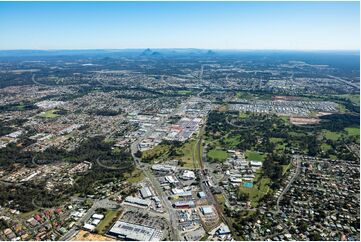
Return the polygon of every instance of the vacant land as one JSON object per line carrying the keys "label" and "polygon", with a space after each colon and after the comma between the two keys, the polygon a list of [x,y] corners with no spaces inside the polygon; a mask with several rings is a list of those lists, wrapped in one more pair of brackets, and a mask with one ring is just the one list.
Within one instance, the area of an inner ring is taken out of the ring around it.
{"label": "vacant land", "polygon": [[78,234],[71,240],[74,241],[115,241],[115,239],[114,239],[97,234],[94,234],[84,230],[80,230]]}
{"label": "vacant land", "polygon": [[101,221],[97,227],[97,230],[102,234],[106,233],[107,228],[111,225],[118,216],[119,215],[119,211],[115,210],[108,210],[106,214],[105,215],[104,219]]}
{"label": "vacant land", "polygon": [[142,181],[144,178],[145,177],[143,171],[139,169],[135,169],[136,170],[132,171],[132,173],[128,174],[130,173],[125,173],[124,176],[129,183],[134,183]]}

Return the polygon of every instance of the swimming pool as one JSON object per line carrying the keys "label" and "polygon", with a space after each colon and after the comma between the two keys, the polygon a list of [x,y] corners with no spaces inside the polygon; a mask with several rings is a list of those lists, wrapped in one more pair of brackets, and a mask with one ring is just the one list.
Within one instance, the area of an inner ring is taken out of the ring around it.
{"label": "swimming pool", "polygon": [[244,182],[243,185],[245,188],[252,188],[253,187],[253,183],[251,182]]}

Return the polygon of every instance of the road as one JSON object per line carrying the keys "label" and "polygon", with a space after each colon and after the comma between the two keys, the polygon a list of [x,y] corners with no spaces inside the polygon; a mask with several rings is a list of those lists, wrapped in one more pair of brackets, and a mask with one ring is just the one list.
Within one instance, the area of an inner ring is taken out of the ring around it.
{"label": "road", "polygon": [[[232,228],[230,223],[226,217],[224,215],[220,206],[218,202],[214,196],[208,185],[206,185],[206,181],[208,181],[208,179],[206,176],[206,172],[204,166],[204,160],[203,160],[206,156],[202,153],[201,152],[201,146],[203,138],[204,128],[205,130],[205,126],[204,124],[201,128],[196,145],[197,145],[197,158],[199,162],[200,166],[200,182],[202,190],[207,194],[208,201],[212,204],[213,204],[216,209],[219,216],[223,223],[224,223],[230,228]],[[205,152],[205,150],[202,151]]]}
{"label": "road", "polygon": [[81,226],[87,221],[88,221],[95,212],[97,208],[106,208],[113,209],[118,207],[118,205],[116,202],[108,200],[109,199],[104,199],[100,200],[95,200],[92,206],[86,213],[83,217],[79,219],[73,227],[64,235],[58,240],[63,241],[69,240],[74,236],[76,235],[78,231],[80,226]]}
{"label": "road", "polygon": [[299,174],[300,172],[301,164],[301,160],[299,156],[294,156],[294,158],[293,158],[296,162],[296,169],[295,173],[292,177],[289,182],[283,190],[277,200],[277,201],[276,205],[277,209],[278,214],[280,211],[279,204],[282,199],[284,195],[289,189],[292,184]]}
{"label": "road", "polygon": [[356,84],[343,79],[339,77],[331,76],[333,75],[328,75],[328,77],[332,78],[341,82],[357,89],[360,90],[360,86],[359,86]]}

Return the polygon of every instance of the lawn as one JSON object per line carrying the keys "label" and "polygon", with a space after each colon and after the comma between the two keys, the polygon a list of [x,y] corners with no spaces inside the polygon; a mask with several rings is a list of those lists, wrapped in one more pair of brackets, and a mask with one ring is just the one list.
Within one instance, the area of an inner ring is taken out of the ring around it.
{"label": "lawn", "polygon": [[349,134],[347,135],[354,136],[359,136],[360,134],[360,128],[354,127],[348,127],[344,129],[346,130],[345,131]]}
{"label": "lawn", "polygon": [[48,110],[39,114],[39,117],[44,118],[55,118],[61,116],[55,112],[59,111],[56,109],[51,109],[53,110]]}
{"label": "lawn", "polygon": [[264,161],[266,156],[266,155],[260,152],[255,151],[247,150],[245,154],[247,160],[260,161]]}
{"label": "lawn", "polygon": [[22,213],[20,215],[21,218],[26,219],[27,219],[35,215],[38,211],[38,209],[33,210],[28,212]]}
{"label": "lawn", "polygon": [[327,131],[329,130],[325,131],[324,132],[324,137],[327,139],[335,141],[339,139],[341,136],[341,134],[337,132]]}
{"label": "lawn", "polygon": [[254,183],[252,188],[247,188],[242,185],[239,187],[240,191],[249,195],[249,198],[252,205],[253,206],[255,207],[260,199],[269,192],[269,188],[270,180],[269,178],[263,177],[255,184]]}
{"label": "lawn", "polygon": [[219,149],[213,149],[209,151],[207,155],[209,157],[216,160],[222,161],[226,160],[228,156],[227,152]]}
{"label": "lawn", "polygon": [[321,150],[325,152],[326,152],[331,149],[332,149],[332,146],[328,144],[324,143],[322,143],[321,146]]}

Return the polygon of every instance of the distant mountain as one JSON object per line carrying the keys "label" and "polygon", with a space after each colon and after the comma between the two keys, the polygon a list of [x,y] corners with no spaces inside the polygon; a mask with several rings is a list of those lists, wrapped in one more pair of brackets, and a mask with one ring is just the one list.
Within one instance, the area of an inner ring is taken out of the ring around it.
{"label": "distant mountain", "polygon": [[149,56],[154,52],[150,49],[148,48],[142,52],[141,55],[142,56]]}
{"label": "distant mountain", "polygon": [[214,51],[210,50],[208,50],[206,54],[206,55],[211,56],[217,55],[216,54]]}

